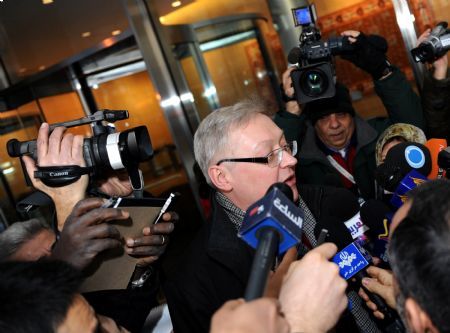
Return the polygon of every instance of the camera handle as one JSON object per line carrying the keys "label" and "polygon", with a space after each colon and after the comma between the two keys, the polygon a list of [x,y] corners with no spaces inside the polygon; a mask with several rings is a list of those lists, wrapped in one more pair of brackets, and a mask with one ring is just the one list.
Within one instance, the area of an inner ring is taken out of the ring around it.
{"label": "camera handle", "polygon": [[134,197],[137,198],[143,198],[144,181],[143,178],[142,172],[138,167],[138,165],[131,165],[126,168],[129,175],[130,182],[133,190]]}

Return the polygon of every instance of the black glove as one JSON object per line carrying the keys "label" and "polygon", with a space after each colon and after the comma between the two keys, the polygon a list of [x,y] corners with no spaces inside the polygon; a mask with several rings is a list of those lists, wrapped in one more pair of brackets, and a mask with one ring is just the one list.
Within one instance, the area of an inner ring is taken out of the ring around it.
{"label": "black glove", "polygon": [[354,51],[351,51],[341,54],[341,57],[351,62],[358,67],[367,72],[376,80],[387,74],[390,68],[390,64],[387,60],[386,54],[388,47],[386,40],[382,37],[377,35],[367,35],[360,33],[353,44],[355,48]]}

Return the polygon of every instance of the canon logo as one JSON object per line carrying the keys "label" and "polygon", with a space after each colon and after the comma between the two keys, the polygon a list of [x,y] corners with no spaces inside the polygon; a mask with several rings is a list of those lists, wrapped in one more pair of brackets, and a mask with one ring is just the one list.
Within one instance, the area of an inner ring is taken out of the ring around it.
{"label": "canon logo", "polygon": [[68,176],[69,172],[68,174],[68,171],[63,171],[65,172],[50,172],[49,175],[51,177]]}

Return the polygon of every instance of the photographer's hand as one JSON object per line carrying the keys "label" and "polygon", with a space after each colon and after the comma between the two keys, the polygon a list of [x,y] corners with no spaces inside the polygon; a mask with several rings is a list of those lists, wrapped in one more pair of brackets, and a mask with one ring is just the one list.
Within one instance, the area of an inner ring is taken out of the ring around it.
{"label": "photographer's hand", "polygon": [[386,55],[388,47],[386,40],[382,37],[377,35],[366,35],[358,31],[350,30],[341,33],[342,36],[348,37],[350,43],[354,45],[355,49],[353,51],[340,54],[342,58],[349,61],[372,76],[374,80],[382,80],[386,78],[391,74],[389,61],[388,63]]}
{"label": "photographer's hand", "polygon": [[143,236],[135,238],[126,238],[126,252],[131,256],[140,258],[137,264],[139,266],[146,266],[157,260],[165,252],[169,239],[169,235],[174,230],[175,224],[179,219],[178,214],[174,212],[167,212],[162,217],[162,221],[149,227],[145,227],[143,230]]}
{"label": "photographer's hand", "polygon": [[[297,67],[289,67],[282,75],[282,85],[284,92],[284,93],[288,98],[292,98],[294,95],[294,88],[292,83],[291,74],[292,71],[298,69]],[[285,103],[286,111],[292,114],[296,115],[300,115],[302,111],[297,101],[293,100],[294,101],[289,101]]]}
{"label": "photographer's hand", "polygon": [[37,141],[37,164],[31,157],[23,156],[22,158],[34,187],[50,196],[55,204],[58,222],[58,229],[62,230],[65,220],[70,213],[77,202],[84,198],[89,180],[88,175],[84,175],[74,183],[61,187],[50,187],[43,184],[41,180],[34,178],[34,173],[37,169],[37,165],[42,167],[49,166],[54,166],[77,165],[84,167],[86,165],[83,156],[83,137],[79,135],[75,135],[69,133],[64,135],[65,127],[56,127],[49,136],[49,124],[43,123],[39,130]]}
{"label": "photographer's hand", "polygon": [[97,186],[102,192],[111,196],[122,197],[126,197],[132,194],[132,189],[131,184],[127,170],[112,170],[110,171],[106,171],[104,177],[101,179],[95,179]]}
{"label": "photographer's hand", "polygon": [[[433,62],[432,66],[434,67],[433,78],[437,80],[441,80],[445,79],[447,75],[448,61],[447,54],[444,54],[444,55]],[[431,31],[431,29],[427,29],[425,32],[420,35],[417,41],[416,46],[416,47],[421,43],[426,40],[429,36]]]}
{"label": "photographer's hand", "polygon": [[128,212],[113,208],[100,208],[104,204],[104,200],[99,198],[88,198],[77,203],[67,220],[54,249],[50,257],[68,262],[79,269],[83,269],[90,264],[97,254],[105,250],[113,248],[120,247],[122,243],[119,231],[107,221],[128,219],[129,215]]}

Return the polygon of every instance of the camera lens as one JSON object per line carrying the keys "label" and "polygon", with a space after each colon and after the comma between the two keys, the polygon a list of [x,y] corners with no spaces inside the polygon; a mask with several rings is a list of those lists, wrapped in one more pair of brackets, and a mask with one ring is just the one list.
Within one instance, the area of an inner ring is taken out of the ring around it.
{"label": "camera lens", "polygon": [[118,146],[121,152],[122,160],[125,161],[125,166],[127,161],[134,163],[148,160],[153,154],[153,150],[150,138],[146,126],[138,126],[140,127],[133,128],[120,133]]}
{"label": "camera lens", "polygon": [[304,94],[310,97],[317,97],[323,94],[327,90],[329,82],[328,83],[327,75],[321,70],[316,68],[306,71],[301,75],[300,80],[300,85],[302,90]]}

